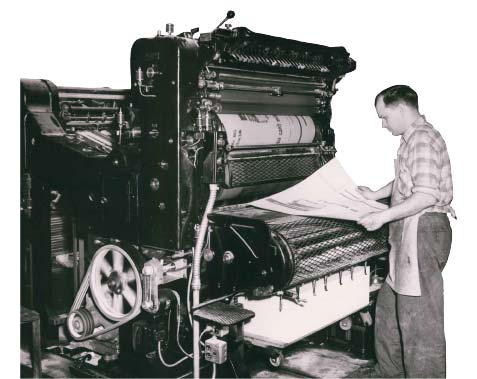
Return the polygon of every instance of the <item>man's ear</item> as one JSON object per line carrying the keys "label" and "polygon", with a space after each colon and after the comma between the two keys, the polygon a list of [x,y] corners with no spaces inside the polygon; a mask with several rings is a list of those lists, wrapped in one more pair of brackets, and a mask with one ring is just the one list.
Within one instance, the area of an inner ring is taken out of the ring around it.
{"label": "man's ear", "polygon": [[397,106],[398,106],[399,113],[402,114],[404,113],[406,109],[406,105],[404,103],[400,102]]}

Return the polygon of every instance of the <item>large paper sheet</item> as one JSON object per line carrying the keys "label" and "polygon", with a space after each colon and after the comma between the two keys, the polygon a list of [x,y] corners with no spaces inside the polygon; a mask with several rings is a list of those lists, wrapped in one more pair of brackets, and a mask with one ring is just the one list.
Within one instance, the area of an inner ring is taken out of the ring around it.
{"label": "large paper sheet", "polygon": [[336,158],[334,158],[306,179],[292,187],[288,189],[263,199],[258,200],[250,203],[250,205],[287,214],[317,217],[323,217],[358,221],[357,220],[362,216],[368,213],[384,210],[388,207],[381,203],[374,201],[365,199],[359,192],[357,187]]}
{"label": "large paper sheet", "polygon": [[315,135],[315,126],[311,117],[307,116],[279,115],[255,114],[218,114],[219,117],[226,130],[228,142],[232,147],[237,146],[251,146],[270,145],[311,143]]}

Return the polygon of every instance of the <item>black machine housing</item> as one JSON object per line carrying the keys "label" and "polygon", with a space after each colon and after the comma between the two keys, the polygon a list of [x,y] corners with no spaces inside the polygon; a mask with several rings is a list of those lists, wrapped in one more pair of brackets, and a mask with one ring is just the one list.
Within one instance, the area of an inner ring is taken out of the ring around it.
{"label": "black machine housing", "polygon": [[[331,100],[342,77],[355,69],[356,64],[343,47],[329,47],[255,33],[245,28],[218,29],[194,39],[192,32],[138,39],[131,48],[131,89],[58,87],[48,80],[21,79],[22,275],[22,304],[40,311],[44,325],[62,325],[96,249],[107,244],[122,246],[134,257],[140,271],[144,262],[154,258],[172,266],[179,257],[186,260],[188,273],[197,231],[209,194],[209,183],[220,187],[213,214],[209,215],[210,226],[206,248],[215,254],[211,260],[203,262],[204,285],[202,292],[206,299],[242,292],[266,295],[338,269],[332,265],[312,275],[300,271],[300,261],[304,265],[316,249],[297,253],[302,247],[287,241],[284,225],[297,222],[307,230],[333,228],[353,238],[365,238],[367,232],[350,223],[330,224],[287,219],[273,212],[258,211],[240,204],[286,189],[310,175],[333,157],[336,151],[334,133],[331,127]],[[306,143],[233,146],[219,116],[228,114],[311,118],[316,128],[313,140]],[[141,354],[165,336],[157,330],[157,316],[143,316],[121,331],[122,342],[135,334]],[[369,241],[359,261],[383,252],[383,246]],[[163,285],[185,294],[186,279]],[[232,249],[236,259],[231,265],[222,258]],[[174,297],[169,293],[163,299],[170,299],[167,310],[173,309]],[[322,241],[322,235],[314,235],[313,245]],[[383,234],[373,236],[383,242]],[[231,228],[239,229],[240,238]],[[324,243],[323,251],[332,245]]]}

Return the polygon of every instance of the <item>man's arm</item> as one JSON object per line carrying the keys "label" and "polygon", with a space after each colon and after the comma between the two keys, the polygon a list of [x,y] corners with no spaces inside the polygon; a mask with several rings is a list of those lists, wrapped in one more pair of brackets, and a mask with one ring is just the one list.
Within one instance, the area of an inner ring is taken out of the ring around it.
{"label": "man's arm", "polygon": [[414,215],[427,208],[435,204],[437,200],[435,197],[429,194],[421,192],[414,192],[411,196],[401,203],[393,207],[391,207],[383,211],[369,214],[358,220],[358,223],[364,226],[367,230],[371,231],[376,230],[386,223],[397,220]]}
{"label": "man's arm", "polygon": [[438,179],[440,175],[440,169],[439,162],[441,153],[434,137],[427,129],[419,129],[414,132],[408,142],[409,148],[409,152],[407,160],[407,164],[410,169],[412,184],[412,195],[401,203],[384,211],[366,215],[357,221],[368,230],[376,230],[386,223],[414,215],[427,208],[437,203],[439,196],[439,186]]}
{"label": "man's arm", "polygon": [[391,196],[394,180],[393,180],[387,184],[383,187],[376,191],[373,191],[367,187],[363,186],[358,186],[358,189],[361,194],[367,199],[372,200],[376,200],[384,198],[389,197]]}

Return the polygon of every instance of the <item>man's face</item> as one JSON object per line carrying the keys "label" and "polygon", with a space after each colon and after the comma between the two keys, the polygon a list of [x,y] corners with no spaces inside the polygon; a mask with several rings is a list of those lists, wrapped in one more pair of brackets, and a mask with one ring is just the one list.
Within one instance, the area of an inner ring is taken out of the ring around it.
{"label": "man's face", "polygon": [[408,126],[404,119],[403,114],[403,108],[402,104],[390,105],[386,106],[383,101],[381,96],[379,97],[376,104],[376,111],[378,116],[382,121],[382,127],[388,129],[394,136],[398,136],[404,133]]}

